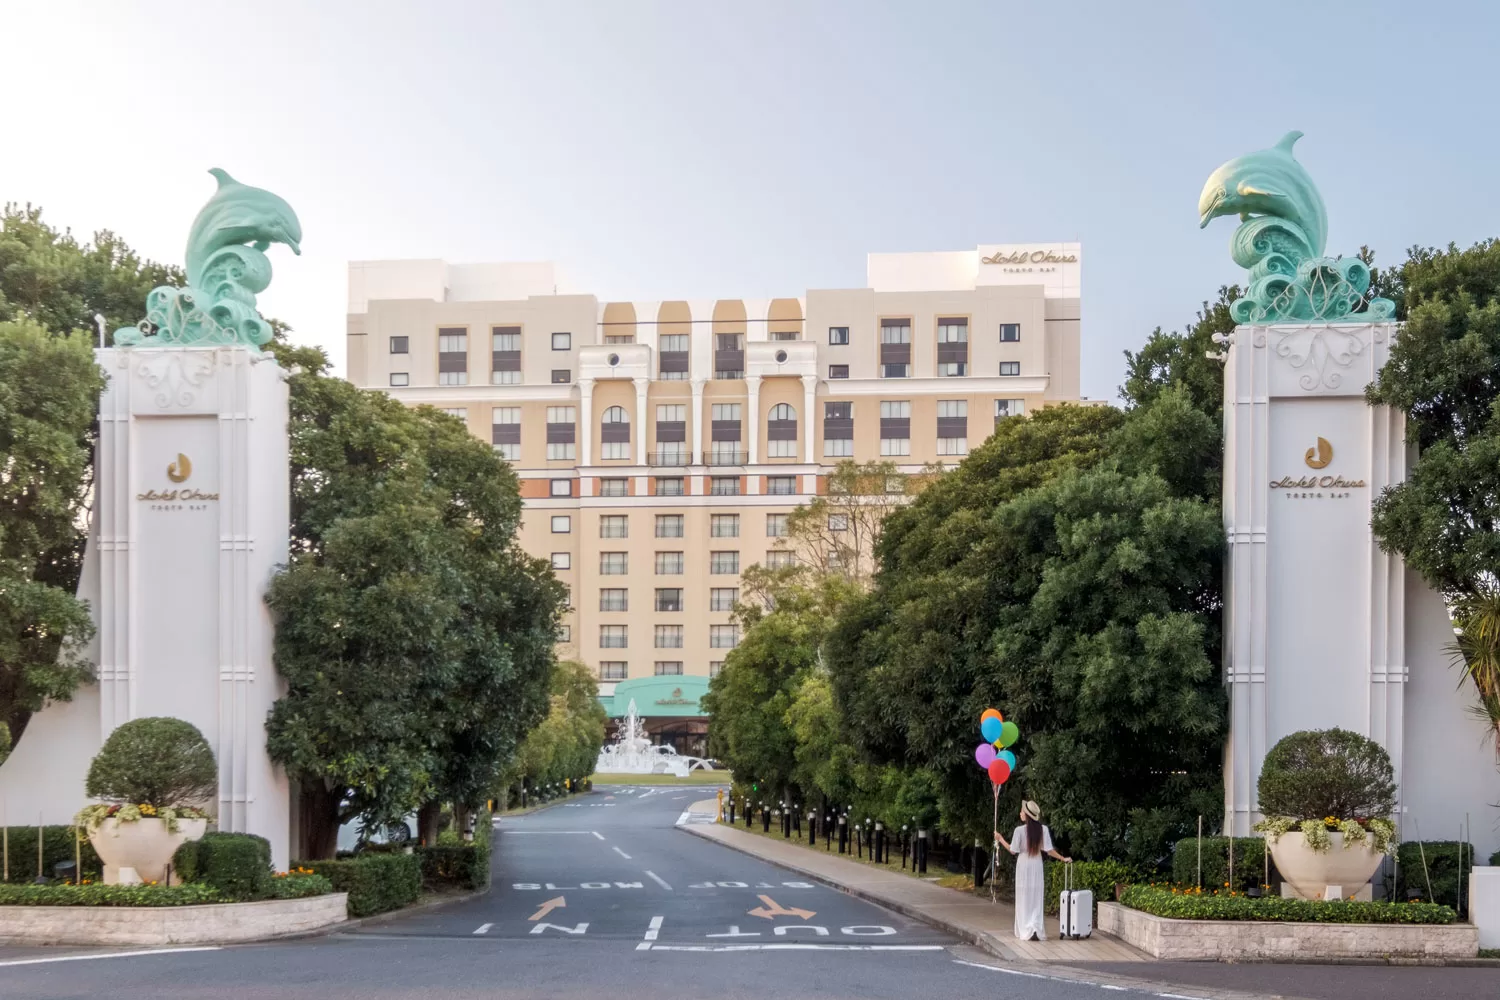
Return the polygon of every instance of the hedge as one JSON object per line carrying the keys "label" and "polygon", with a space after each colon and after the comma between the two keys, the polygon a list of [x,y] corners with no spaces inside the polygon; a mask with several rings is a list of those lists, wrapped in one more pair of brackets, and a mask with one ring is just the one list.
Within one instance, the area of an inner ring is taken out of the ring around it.
{"label": "hedge", "polygon": [[249,834],[216,832],[205,834],[200,840],[190,843],[196,846],[196,862],[197,880],[216,889],[227,899],[247,901],[266,898],[272,878],[270,843],[264,838]]}
{"label": "hedge", "polygon": [[218,892],[209,886],[198,884],[171,886],[137,884],[131,885],[108,885],[97,883],[77,885],[58,883],[47,885],[34,884],[28,885],[0,884],[0,905],[161,907],[166,906],[197,905],[224,901]]}
{"label": "hedge", "polygon": [[[1112,860],[1093,862],[1077,862],[1073,863],[1072,888],[1093,890],[1095,904],[1114,901],[1116,883],[1132,884],[1140,879],[1140,872],[1128,865]],[[1059,912],[1060,896],[1065,884],[1065,865],[1061,863],[1047,863],[1045,871],[1044,907],[1047,914],[1055,914]]]}
{"label": "hedge", "polygon": [[[1467,903],[1469,869],[1476,863],[1474,849],[1471,844],[1451,841],[1409,841],[1398,845],[1397,853],[1396,901],[1405,901],[1408,897],[1408,890],[1415,890],[1421,900],[1457,907],[1460,887]],[[1460,846],[1462,850],[1462,880],[1460,876]],[[1462,917],[1468,911],[1466,905],[1458,911]],[[1431,884],[1430,895],[1428,887],[1429,876]],[[1424,872],[1423,856],[1427,865]]]}
{"label": "hedge", "polygon": [[[1265,871],[1265,840],[1259,837],[1233,838],[1234,850],[1234,889],[1238,891],[1261,884]],[[1230,839],[1222,837],[1204,837],[1202,841],[1202,886],[1209,888],[1220,888],[1230,881],[1228,860]],[[1181,886],[1198,886],[1198,841],[1196,837],[1177,841],[1173,851],[1172,864],[1172,881]]]}
{"label": "hedge", "polygon": [[1432,903],[1405,903],[1365,902],[1348,900],[1316,901],[1270,897],[1255,899],[1244,896],[1214,895],[1137,885],[1127,890],[1122,899],[1123,905],[1161,917],[1182,919],[1351,923],[1448,924],[1456,921],[1457,915],[1452,908]]}
{"label": "hedge", "polygon": [[482,890],[489,887],[490,879],[490,846],[477,843],[460,846],[443,846],[417,849],[421,862],[422,881],[425,888],[432,889],[454,886],[469,890]]}
{"label": "hedge", "polygon": [[327,894],[334,892],[331,882],[323,875],[292,873],[272,877],[263,898],[277,900],[297,899]]}
{"label": "hedge", "polygon": [[[9,883],[30,883],[37,877],[37,826],[24,827],[10,826],[8,832]],[[43,826],[43,874],[49,878],[53,877],[54,865],[59,862],[75,860],[75,827],[68,825]],[[91,873],[97,876],[102,870],[102,864],[86,836],[78,847],[85,878]]]}
{"label": "hedge", "polygon": [[1489,866],[1496,867],[1500,867],[1500,850],[1498,850],[1489,857]]}
{"label": "hedge", "polygon": [[307,869],[326,878],[336,892],[348,892],[348,912],[351,917],[363,917],[399,908],[416,901],[420,894],[422,879],[422,861],[416,854],[392,854],[363,854],[349,859],[294,862],[294,867]]}

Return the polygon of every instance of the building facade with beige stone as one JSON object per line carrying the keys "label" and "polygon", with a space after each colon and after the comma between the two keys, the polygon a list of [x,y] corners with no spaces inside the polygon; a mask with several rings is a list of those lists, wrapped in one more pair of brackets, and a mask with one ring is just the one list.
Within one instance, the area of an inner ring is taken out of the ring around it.
{"label": "building facade with beige stone", "polygon": [[742,568],[774,559],[787,513],[819,492],[837,462],[890,460],[908,472],[957,461],[989,435],[998,420],[1080,398],[1080,247],[1069,243],[982,246],[970,251],[869,255],[867,287],[764,300],[613,302],[561,291],[551,264],[452,265],[438,260],[352,262],[349,269],[348,375],[356,385],[385,390],[408,405],[432,405],[456,415],[515,467],[526,503],[520,541],[527,550],[549,561],[572,595],[558,650],[597,669],[606,706],[618,717],[633,697],[652,732],[689,752],[702,750],[697,698],[739,638],[731,617]]}

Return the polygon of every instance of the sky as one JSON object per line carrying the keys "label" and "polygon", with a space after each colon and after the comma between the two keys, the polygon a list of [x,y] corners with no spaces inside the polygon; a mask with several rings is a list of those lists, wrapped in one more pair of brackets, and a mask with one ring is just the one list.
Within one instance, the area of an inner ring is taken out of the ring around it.
{"label": "sky", "polygon": [[1492,73],[1500,4],[1483,2],[1223,2],[1219,0],[910,2],[480,2],[96,2],[0,0],[0,32],[7,82],[0,92],[0,200],[43,205],[47,220],[83,235],[108,227],[151,258],[179,263],[192,217],[213,192],[212,166],[287,198],[303,222],[303,256],[273,248],[274,278],[260,309],[293,325],[295,339],[324,346],[342,372],[348,260],[441,257],[453,262],[556,260],[567,289],[613,299],[765,298],[864,285],[866,253],[969,249],[983,243],[1082,242],[1083,393],[1114,400],[1128,349],[1138,348],[1155,327],[1179,329],[1239,271],[1227,256],[1232,219],[1197,228],[1196,199],[1217,165],[1301,129],[1297,154],[1320,186],[1329,210],[1329,253],[1352,254],[1367,243],[1387,265],[1413,245],[1467,244],[1500,234],[1500,113]]}

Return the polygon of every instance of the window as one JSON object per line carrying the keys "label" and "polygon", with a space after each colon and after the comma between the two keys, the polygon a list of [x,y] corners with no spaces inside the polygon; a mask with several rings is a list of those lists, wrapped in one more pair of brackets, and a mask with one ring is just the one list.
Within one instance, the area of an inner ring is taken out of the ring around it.
{"label": "window", "polygon": [[633,333],[631,334],[613,334],[605,335],[603,339],[606,345],[623,345],[635,343],[635,337]]}
{"label": "window", "polygon": [[521,331],[519,327],[492,327],[492,385],[512,385],[521,383]]}
{"label": "window", "polygon": [[788,532],[788,515],[784,513],[766,515],[766,537],[786,537]]}
{"label": "window", "polygon": [[684,516],[679,514],[671,514],[669,515],[656,515],[655,522],[655,536],[661,538],[679,538],[684,536]]}
{"label": "window", "polygon": [[658,588],[655,592],[655,610],[659,612],[681,612],[683,608],[683,590],[678,588]]}
{"label": "window", "polygon": [[599,667],[600,681],[618,681],[625,680],[628,675],[628,664],[624,661],[601,661]]}
{"label": "window", "polygon": [[732,624],[726,625],[710,625],[710,648],[727,648],[731,649],[737,646],[739,639],[739,626]]}
{"label": "window", "polygon": [[557,628],[555,635],[555,641],[559,643],[571,643],[571,625],[567,624],[560,624]]}
{"label": "window", "polygon": [[771,476],[766,479],[768,495],[796,495],[796,485],[796,476]]}
{"label": "window", "polygon": [[739,551],[713,551],[710,555],[710,573],[714,575],[732,575],[739,573]]}
{"label": "window", "polygon": [[572,597],[572,589],[570,584],[562,583],[563,596],[562,606],[564,610],[570,610],[573,608]]}
{"label": "window", "polygon": [[828,379],[832,380],[839,379],[849,379],[849,365],[845,364],[835,365],[830,364],[828,370]]}
{"label": "window", "polygon": [[599,611],[604,612],[623,612],[628,611],[628,590],[623,588],[602,588],[600,592]]}
{"label": "window", "polygon": [[800,339],[799,333],[795,331],[772,331],[769,335],[770,341],[796,341]]}
{"label": "window", "polygon": [[849,345],[849,327],[830,327],[828,333],[828,343],[832,346]]}
{"label": "window", "polygon": [[601,478],[600,483],[600,497],[623,497],[628,495],[628,478]]}
{"label": "window", "polygon": [[906,319],[882,320],[880,356],[882,378],[905,378],[910,376],[911,356],[911,330],[910,321]]}
{"label": "window", "polygon": [[779,569],[795,565],[795,555],[789,550],[771,550],[766,553],[765,566],[770,569]]}
{"label": "window", "polygon": [[716,660],[709,663],[709,676],[712,678],[719,676],[722,671],[725,662],[721,660]]}
{"label": "window", "polygon": [[655,492],[657,496],[683,496],[685,492],[683,478],[677,477],[656,479]]}
{"label": "window", "polygon": [[571,382],[571,369],[553,369],[551,372],[551,380],[552,384],[567,384]]}
{"label": "window", "polygon": [[683,552],[656,552],[655,557],[655,571],[657,575],[681,575],[683,571]]}
{"label": "window", "polygon": [[463,328],[439,328],[439,385],[467,385],[467,331]]}
{"label": "window", "polygon": [[393,387],[405,387],[409,385],[409,374],[405,372],[392,372],[389,377],[389,384]]}
{"label": "window", "polygon": [[555,351],[566,351],[571,349],[571,334],[568,332],[555,332],[551,334],[551,348]]}
{"label": "window", "polygon": [[711,519],[711,537],[739,537],[739,514],[712,514]]}
{"label": "window", "polygon": [[508,461],[514,462],[520,460],[521,434],[521,407],[494,407],[492,411],[492,445],[496,453]]}
{"label": "window", "polygon": [[555,552],[551,554],[551,567],[555,570],[567,570],[571,568],[571,554],[568,552]]}
{"label": "window", "polygon": [[741,432],[741,404],[715,404],[711,405],[711,421],[710,430],[711,448],[707,464],[715,465],[738,464],[743,462],[744,458],[740,450]]}
{"label": "window", "polygon": [[684,380],[688,379],[689,363],[689,336],[685,334],[661,335],[658,340],[659,375],[662,380]]}
{"label": "window", "polygon": [[553,515],[550,523],[552,533],[570,533],[571,529],[571,517],[567,515]]}
{"label": "window", "polygon": [[881,401],[880,406],[880,428],[881,442],[880,455],[885,456],[905,456],[910,454],[910,401]]}
{"label": "window", "polygon": [[572,479],[553,479],[549,481],[549,495],[553,497],[572,497]]}
{"label": "window", "polygon": [[828,457],[851,457],[853,453],[853,444],[854,430],[852,415],[852,401],[832,401],[824,403],[824,454]]}
{"label": "window", "polygon": [[1023,399],[995,399],[995,418],[996,422],[1005,417],[1025,415],[1025,404]]}
{"label": "window", "polygon": [[445,407],[440,409],[444,413],[465,421],[467,420],[467,407]]}
{"label": "window", "polygon": [[628,538],[628,515],[602,515],[600,519],[600,538]]}
{"label": "window", "polygon": [[606,460],[626,459],[630,458],[630,427],[629,418],[624,408],[619,406],[611,406],[604,411],[601,428],[602,458]]}
{"label": "window", "polygon": [[1006,362],[1002,361],[999,365],[999,376],[1020,376],[1020,363],[1014,361]]}
{"label": "window", "polygon": [[740,495],[740,478],[733,476],[716,476],[711,478],[710,487],[710,495],[719,496]]}
{"label": "window", "polygon": [[937,420],[938,454],[944,456],[962,456],[968,453],[967,437],[968,433],[967,400],[939,400],[937,404]]}
{"label": "window", "polygon": [[600,648],[628,648],[628,625],[600,625]]}
{"label": "window", "polygon": [[683,674],[683,665],[682,661],[656,661],[654,665],[654,673],[658,676],[674,676]]}
{"label": "window", "polygon": [[848,513],[829,513],[827,520],[827,524],[829,532],[844,532],[848,530]]}
{"label": "window", "polygon": [[721,333],[715,334],[714,379],[742,379],[744,375],[744,333]]}
{"label": "window", "polygon": [[547,457],[548,461],[575,460],[576,420],[576,408],[572,406],[549,406],[546,411],[547,425],[546,429]]}
{"label": "window", "polygon": [[797,458],[797,435],[798,428],[795,408],[788,404],[780,403],[772,407],[769,415],[767,428],[768,450],[769,457]]}
{"label": "window", "polygon": [[683,648],[683,625],[655,625],[654,630],[654,648]]}
{"label": "window", "polygon": [[1005,343],[1020,342],[1020,324],[1012,323],[1002,323],[999,327],[999,338],[1000,342]]}
{"label": "window", "polygon": [[409,336],[391,336],[389,339],[389,353],[394,354],[409,354]]}
{"label": "window", "polygon": [[843,568],[843,559],[840,553],[837,549],[831,549],[827,551],[825,558],[825,567],[830,570],[839,570]]}
{"label": "window", "polygon": [[664,465],[683,465],[687,464],[686,419],[687,406],[679,404],[664,404],[656,406],[656,424],[655,431],[656,439],[655,464]]}
{"label": "window", "polygon": [[938,325],[937,374],[942,377],[966,376],[968,356],[968,327],[966,318],[939,318]]}
{"label": "window", "polygon": [[887,476],[885,483],[885,493],[892,495],[900,495],[906,493],[906,477],[898,475]]}
{"label": "window", "polygon": [[712,588],[710,594],[710,610],[722,612],[732,611],[738,600],[739,593],[738,588]]}
{"label": "window", "polygon": [[628,552],[600,552],[599,571],[601,575],[626,575],[628,571]]}
{"label": "window", "polygon": [[853,438],[825,438],[824,447],[825,457],[853,457]]}

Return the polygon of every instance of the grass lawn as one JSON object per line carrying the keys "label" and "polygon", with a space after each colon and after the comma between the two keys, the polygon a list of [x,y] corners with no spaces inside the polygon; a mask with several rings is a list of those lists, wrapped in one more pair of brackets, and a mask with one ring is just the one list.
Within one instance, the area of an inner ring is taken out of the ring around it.
{"label": "grass lawn", "polygon": [[693,770],[685,777],[680,778],[672,775],[658,774],[635,774],[615,773],[595,774],[590,778],[595,786],[618,785],[729,785],[732,779],[728,770],[705,771],[701,770]]}

